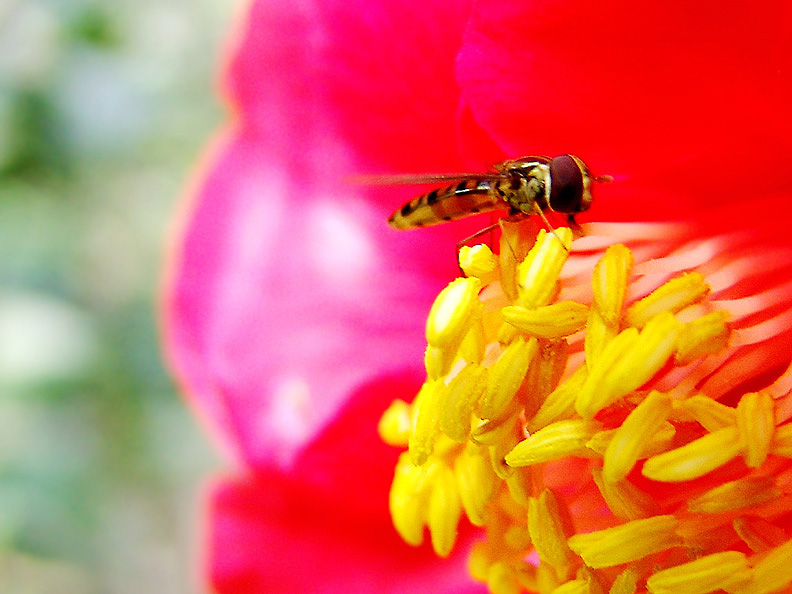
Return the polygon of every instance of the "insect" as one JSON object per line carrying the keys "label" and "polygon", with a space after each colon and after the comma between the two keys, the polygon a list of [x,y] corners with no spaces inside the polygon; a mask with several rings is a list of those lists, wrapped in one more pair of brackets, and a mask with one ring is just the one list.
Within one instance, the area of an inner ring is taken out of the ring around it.
{"label": "insect", "polygon": [[453,180],[457,183],[433,190],[415,198],[393,213],[387,222],[395,229],[411,229],[438,224],[489,211],[507,210],[512,220],[536,214],[540,216],[548,227],[553,230],[544,212],[558,212],[566,215],[569,225],[577,229],[575,215],[587,210],[592,203],[591,183],[609,181],[609,176],[594,177],[581,159],[572,155],[563,155],[555,157],[529,156],[503,162],[497,165],[494,172],[479,174],[457,174],[417,176],[394,176],[385,180],[391,183],[426,183]]}

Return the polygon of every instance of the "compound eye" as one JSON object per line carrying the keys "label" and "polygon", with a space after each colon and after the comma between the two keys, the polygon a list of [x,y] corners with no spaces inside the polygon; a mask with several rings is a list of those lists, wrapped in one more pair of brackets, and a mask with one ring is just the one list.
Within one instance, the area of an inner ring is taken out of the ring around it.
{"label": "compound eye", "polygon": [[584,184],[584,174],[578,161],[570,155],[564,155],[553,158],[550,163],[551,190],[549,200],[551,209],[557,212],[572,214],[585,210],[589,205],[583,204]]}

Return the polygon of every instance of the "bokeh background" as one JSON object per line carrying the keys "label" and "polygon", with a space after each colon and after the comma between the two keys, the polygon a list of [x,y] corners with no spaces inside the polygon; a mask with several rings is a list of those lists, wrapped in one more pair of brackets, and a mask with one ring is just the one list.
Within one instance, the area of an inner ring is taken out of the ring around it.
{"label": "bokeh background", "polygon": [[200,538],[200,488],[205,477],[222,465],[164,371],[157,336],[155,304],[168,232],[182,192],[205,142],[224,117],[214,89],[222,45],[237,5],[220,0],[0,0],[0,592],[15,594],[177,594],[202,592],[196,567]]}

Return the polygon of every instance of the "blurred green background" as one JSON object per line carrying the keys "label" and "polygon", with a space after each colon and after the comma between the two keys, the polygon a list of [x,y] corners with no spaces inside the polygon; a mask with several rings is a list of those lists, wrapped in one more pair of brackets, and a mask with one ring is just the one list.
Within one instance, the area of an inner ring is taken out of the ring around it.
{"label": "blurred green background", "polygon": [[213,88],[221,49],[235,6],[220,0],[0,0],[0,592],[13,594],[202,593],[196,562],[200,548],[200,488],[205,477],[222,464],[175,390],[162,366],[154,306],[168,232],[180,195],[206,140],[223,120]]}

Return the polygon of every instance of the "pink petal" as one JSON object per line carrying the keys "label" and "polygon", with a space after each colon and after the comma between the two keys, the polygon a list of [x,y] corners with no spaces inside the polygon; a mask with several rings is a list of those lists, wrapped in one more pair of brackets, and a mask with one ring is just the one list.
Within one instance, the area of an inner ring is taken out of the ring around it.
{"label": "pink petal", "polygon": [[202,182],[176,253],[166,294],[166,337],[170,357],[187,393],[220,434],[222,441],[250,464],[261,466],[277,461],[284,464],[332,418],[349,394],[373,377],[396,371],[420,373],[423,347],[423,320],[434,295],[455,272],[453,242],[443,241],[446,253],[436,258],[428,244],[449,231],[419,233],[412,238],[386,228],[384,213],[340,185],[300,184],[260,152],[259,135],[250,131],[233,131],[216,147],[211,170]]}

